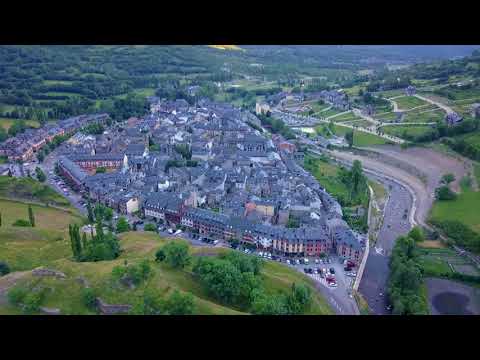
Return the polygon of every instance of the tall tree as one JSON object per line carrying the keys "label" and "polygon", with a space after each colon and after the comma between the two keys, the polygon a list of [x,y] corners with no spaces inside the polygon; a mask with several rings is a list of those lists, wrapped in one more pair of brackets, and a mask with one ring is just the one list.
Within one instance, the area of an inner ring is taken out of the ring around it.
{"label": "tall tree", "polygon": [[32,207],[31,206],[30,204],[28,207],[28,211],[30,223],[32,227],[35,227],[35,220]]}
{"label": "tall tree", "polygon": [[92,223],[96,220],[95,219],[93,215],[92,204],[90,203],[90,199],[88,199],[87,203],[88,219],[89,222]]}
{"label": "tall tree", "polygon": [[2,215],[0,211],[0,228],[2,225]]}
{"label": "tall tree", "polygon": [[345,139],[347,142],[349,147],[351,148],[353,146],[354,138],[354,134],[353,130],[349,130],[351,131],[347,131],[345,135]]}

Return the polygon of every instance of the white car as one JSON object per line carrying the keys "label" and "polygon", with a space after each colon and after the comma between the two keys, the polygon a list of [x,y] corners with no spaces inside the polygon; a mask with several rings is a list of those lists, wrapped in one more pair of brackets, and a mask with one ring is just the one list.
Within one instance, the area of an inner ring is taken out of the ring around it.
{"label": "white car", "polygon": [[261,257],[263,257],[263,252],[259,252],[258,255]]}
{"label": "white car", "polygon": [[295,262],[296,265],[300,265],[300,260],[297,259]]}
{"label": "white car", "polygon": [[309,261],[306,257],[304,260],[304,263],[308,265],[309,263]]}
{"label": "white car", "polygon": [[213,245],[219,244],[218,243],[219,241],[218,240],[214,240]]}
{"label": "white car", "polygon": [[175,233],[173,234],[177,235],[182,233],[182,230],[178,229],[180,230],[175,231]]}
{"label": "white car", "polygon": [[330,282],[329,285],[331,287],[337,287],[338,286],[336,282]]}
{"label": "white car", "polygon": [[315,264],[319,264],[319,259],[315,259]]}
{"label": "white car", "polygon": [[169,234],[173,234],[174,230],[173,232],[173,229],[169,228],[168,231]]}
{"label": "white car", "polygon": [[290,260],[288,258],[286,261],[287,264],[290,264]]}

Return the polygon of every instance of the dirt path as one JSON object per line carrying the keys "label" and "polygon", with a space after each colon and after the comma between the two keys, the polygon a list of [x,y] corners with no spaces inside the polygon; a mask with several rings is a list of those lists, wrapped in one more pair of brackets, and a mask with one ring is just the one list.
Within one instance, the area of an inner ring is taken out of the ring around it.
{"label": "dirt path", "polygon": [[441,178],[444,174],[449,172],[454,174],[456,179],[451,186],[453,191],[460,192],[460,182],[463,177],[468,175],[472,167],[471,162],[466,159],[455,158],[428,148],[418,147],[414,147],[403,150],[395,146],[378,146],[369,150],[371,150],[410,165],[426,175],[427,191],[432,194],[439,183]]}
{"label": "dirt path", "polygon": [[447,114],[453,113],[454,112],[453,109],[441,102],[437,100],[431,99],[417,94],[413,96],[415,96],[420,99],[425,101],[431,104],[433,104],[439,107],[444,110]]}

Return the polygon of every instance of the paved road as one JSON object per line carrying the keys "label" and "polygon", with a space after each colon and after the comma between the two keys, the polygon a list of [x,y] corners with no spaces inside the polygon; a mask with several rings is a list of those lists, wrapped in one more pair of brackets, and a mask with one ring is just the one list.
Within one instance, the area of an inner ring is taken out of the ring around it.
{"label": "paved road", "polygon": [[372,179],[383,183],[389,192],[388,200],[385,205],[383,224],[378,234],[377,243],[371,248],[360,285],[359,290],[366,300],[374,314],[381,315],[390,314],[386,308],[388,304],[385,296],[386,292],[389,273],[389,257],[393,248],[396,239],[410,230],[412,226],[409,221],[409,216],[412,206],[412,198],[407,189],[391,181],[374,176],[368,176]]}

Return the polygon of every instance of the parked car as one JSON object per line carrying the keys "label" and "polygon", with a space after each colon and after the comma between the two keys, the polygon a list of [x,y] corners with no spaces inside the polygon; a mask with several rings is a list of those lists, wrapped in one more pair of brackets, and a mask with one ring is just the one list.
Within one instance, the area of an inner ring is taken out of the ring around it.
{"label": "parked car", "polygon": [[[214,245],[218,244],[219,240],[214,240],[213,242],[213,246]],[[248,250],[248,249],[247,248],[247,250]],[[247,253],[248,253],[248,252],[247,251]]]}
{"label": "parked car", "polygon": [[303,260],[305,264],[307,264],[308,266],[309,262],[309,259],[308,258],[304,258],[304,260]]}
{"label": "parked car", "polygon": [[303,269],[305,273],[308,273],[308,268],[305,268]]}
{"label": "parked car", "polygon": [[180,230],[175,231],[175,233],[173,234],[178,235],[182,233],[182,230],[178,229]]}
{"label": "parked car", "polygon": [[170,228],[169,228],[167,232],[170,234],[173,234],[174,230]]}
{"label": "parked car", "polygon": [[331,274],[335,274],[335,272],[334,268],[330,268],[329,270]]}
{"label": "parked car", "polygon": [[315,264],[319,264],[319,259],[315,259]]}
{"label": "parked car", "polygon": [[295,262],[296,265],[300,265],[300,260],[297,259]]}
{"label": "parked car", "polygon": [[337,287],[337,283],[334,281],[333,281],[329,283],[329,286],[332,287]]}
{"label": "parked car", "polygon": [[286,263],[290,265],[290,260],[288,259],[287,258]]}

